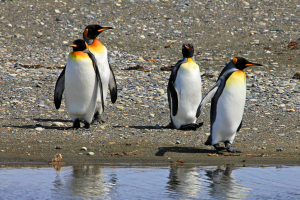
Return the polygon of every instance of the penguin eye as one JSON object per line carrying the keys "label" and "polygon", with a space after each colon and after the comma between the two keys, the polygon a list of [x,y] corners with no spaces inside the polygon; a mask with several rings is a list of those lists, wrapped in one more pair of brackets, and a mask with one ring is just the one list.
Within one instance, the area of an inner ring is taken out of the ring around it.
{"label": "penguin eye", "polygon": [[236,65],[237,61],[237,58],[233,58],[233,60],[232,60],[234,65]]}

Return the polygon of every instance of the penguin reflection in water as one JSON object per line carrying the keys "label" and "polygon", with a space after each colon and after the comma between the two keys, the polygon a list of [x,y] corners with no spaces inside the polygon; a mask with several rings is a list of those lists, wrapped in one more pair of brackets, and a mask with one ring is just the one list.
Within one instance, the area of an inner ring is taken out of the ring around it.
{"label": "penguin reflection in water", "polygon": [[[55,91],[56,96],[55,100],[55,104],[57,104],[59,100],[59,105],[60,105],[63,92],[65,88],[65,94],[66,106],[67,110],[73,121],[73,128],[80,128],[80,121],[84,121],[85,125],[84,128],[89,128],[93,118],[95,112],[96,106],[96,102],[99,90],[100,87],[100,96],[102,100],[102,109],[104,109],[103,93],[102,84],[98,68],[97,63],[93,54],[89,52],[87,43],[83,39],[78,39],[71,43],[65,45],[72,47],[74,51],[69,54],[66,66],[63,73],[59,76],[56,84]],[[63,82],[60,80],[63,79]]]}
{"label": "penguin reflection in water", "polygon": [[[110,90],[111,102],[115,103],[117,96],[117,86],[114,74],[110,65],[109,65],[106,47],[96,38],[102,32],[109,29],[112,29],[112,27],[103,27],[99,25],[94,24],[92,25],[88,25],[85,29],[83,33],[83,39],[87,42],[89,50],[95,57],[102,84],[102,89],[99,88],[97,99],[96,107],[94,115],[93,122],[96,121],[101,123],[105,122],[101,119],[101,115],[104,110],[103,103],[106,100],[108,88]],[[63,70],[57,81],[54,95],[55,103],[56,108],[59,109],[61,102],[61,95],[64,90],[64,86],[65,70]],[[104,95],[101,98],[101,92]]]}
{"label": "penguin reflection in water", "polygon": [[[212,98],[210,115],[211,131],[210,135],[204,145],[213,145],[216,150],[221,150],[225,149],[229,152],[236,153],[241,153],[241,151],[232,147],[232,144],[237,132],[239,131],[242,125],[242,120],[244,109],[246,97],[246,78],[244,70],[246,67],[253,66],[263,66],[260,64],[250,62],[244,58],[240,57],[232,58],[232,61],[227,64],[220,74],[216,83],[210,90],[206,96],[203,99],[200,105],[200,112],[207,102]],[[224,142],[226,148],[219,146],[219,142]]]}
{"label": "penguin reflection in water", "polygon": [[200,114],[199,106],[201,101],[201,88],[202,90],[200,69],[198,65],[194,62],[193,58],[194,52],[194,48],[192,44],[183,44],[182,49],[183,59],[179,60],[173,69],[170,77],[167,90],[168,94],[168,98],[170,113],[171,122],[168,127],[184,130],[195,130],[203,124],[196,124],[196,121]]}

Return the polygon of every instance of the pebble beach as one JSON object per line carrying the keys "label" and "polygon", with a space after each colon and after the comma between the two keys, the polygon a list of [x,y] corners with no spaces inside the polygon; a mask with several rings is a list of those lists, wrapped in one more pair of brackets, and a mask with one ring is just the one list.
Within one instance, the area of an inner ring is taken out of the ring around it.
{"label": "pebble beach", "polygon": [[[300,158],[300,33],[300,4],[296,1],[260,1],[256,0],[240,1],[172,1],[166,0],[148,1],[132,0],[106,1],[102,0],[82,1],[55,0],[50,2],[45,0],[7,1],[1,0],[0,5],[0,84],[0,163],[15,162],[25,162],[50,163],[56,154],[61,154],[63,162],[67,164],[92,163],[96,164],[115,163],[155,164],[160,163],[199,163],[207,165],[222,164],[300,164]],[[239,56],[264,66],[246,68],[247,84],[247,95],[242,127],[234,140],[233,147],[242,150],[241,155],[215,151],[213,147],[203,145],[210,132],[210,105],[206,105],[197,121],[204,125],[195,131],[183,131],[164,128],[170,123],[167,95],[167,86],[170,72],[163,69],[172,67],[181,57],[181,47],[183,43],[193,43],[195,50],[195,62],[201,67],[203,95],[212,87],[224,66],[234,57]],[[61,108],[56,110],[53,101],[53,94],[56,81],[66,62],[70,49],[63,44],[82,37],[83,29],[90,24],[115,27],[100,34],[98,38],[108,49],[109,60],[115,74],[118,88],[118,98],[115,104],[111,104],[109,94],[102,117],[105,123],[91,125],[91,129],[67,130],[72,124],[63,100]]]}

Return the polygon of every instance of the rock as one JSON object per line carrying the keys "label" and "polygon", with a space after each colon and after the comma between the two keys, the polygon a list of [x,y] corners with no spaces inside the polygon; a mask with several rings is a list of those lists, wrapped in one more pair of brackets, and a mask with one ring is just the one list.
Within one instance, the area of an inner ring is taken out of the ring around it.
{"label": "rock", "polygon": [[160,89],[159,88],[158,93],[163,94],[164,94],[164,89]]}
{"label": "rock", "polygon": [[149,116],[149,118],[154,118],[155,116],[155,114],[151,113]]}
{"label": "rock", "polygon": [[176,144],[181,144],[181,142],[180,141],[176,141]]}
{"label": "rock", "polygon": [[65,124],[61,122],[53,122],[51,126],[56,127],[66,126],[65,125]]}
{"label": "rock", "polygon": [[61,149],[61,146],[55,146],[55,149]]}
{"label": "rock", "polygon": [[124,106],[116,106],[117,109],[123,110],[124,108]]}
{"label": "rock", "polygon": [[81,149],[79,150],[83,151],[87,151],[87,147],[81,147]]}
{"label": "rock", "polygon": [[157,123],[155,126],[156,129],[160,129],[161,128]]}
{"label": "rock", "polygon": [[54,10],[56,14],[62,13],[57,9]]}
{"label": "rock", "polygon": [[35,130],[38,131],[43,131],[45,129],[41,127],[36,127]]}
{"label": "rock", "polygon": [[93,152],[88,152],[87,155],[92,156],[96,154]]}
{"label": "rock", "polygon": [[282,148],[276,148],[276,151],[279,152],[283,150]]}

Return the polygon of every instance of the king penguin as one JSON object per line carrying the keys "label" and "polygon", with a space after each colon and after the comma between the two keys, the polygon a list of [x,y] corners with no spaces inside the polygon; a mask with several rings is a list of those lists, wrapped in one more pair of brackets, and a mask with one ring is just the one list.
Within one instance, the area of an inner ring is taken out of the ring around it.
{"label": "king penguin", "polygon": [[80,128],[80,121],[84,121],[85,125],[84,128],[89,128],[93,118],[95,111],[97,98],[100,94],[100,98],[102,98],[102,107],[104,107],[103,94],[102,84],[98,68],[97,63],[93,54],[89,52],[87,43],[83,39],[78,39],[71,43],[65,45],[73,47],[73,51],[69,54],[66,65],[63,72],[59,77],[56,83],[54,95],[54,102],[57,108],[60,106],[63,91],[65,90],[65,96],[66,106],[67,110],[73,121],[73,128]]}
{"label": "king penguin", "polygon": [[[240,57],[235,57],[229,62],[221,72],[215,85],[214,85],[203,99],[200,105],[200,112],[207,102],[212,98],[211,104],[210,117],[211,128],[210,135],[204,145],[213,145],[216,150],[221,150],[225,149],[229,152],[236,153],[241,153],[241,151],[232,147],[232,144],[237,132],[239,131],[242,125],[242,120],[244,109],[246,97],[246,78],[244,70],[246,67],[253,66],[263,66],[260,64],[250,62],[244,58]],[[224,142],[225,148],[220,146],[219,147],[219,142]]]}
{"label": "king penguin", "polygon": [[196,120],[200,114],[199,106],[201,101],[201,91],[202,87],[201,80],[200,67],[194,62],[193,58],[194,52],[194,48],[192,44],[183,44],[182,49],[183,58],[177,62],[175,66],[172,70],[167,89],[170,114],[171,122],[169,126],[177,129],[184,130],[196,130],[200,125],[196,124]]}
{"label": "king penguin", "polygon": [[[110,65],[108,61],[108,55],[106,47],[96,38],[102,32],[109,29],[112,29],[112,27],[103,27],[99,25],[93,24],[95,25],[88,25],[85,29],[83,33],[83,39],[87,42],[89,50],[95,57],[97,64],[103,88],[103,92],[99,88],[96,107],[93,119],[93,123],[95,121],[102,123],[105,122],[101,119],[101,115],[104,110],[102,98],[105,102],[107,95],[108,88],[110,90],[111,102],[115,104],[117,97],[117,86],[114,74]],[[60,79],[63,83],[65,70],[63,70],[59,77],[59,81]],[[61,87],[56,91],[62,94],[65,88]],[[57,109],[59,109],[61,102],[57,101],[55,104]],[[103,93],[103,99],[101,96],[100,93]]]}
{"label": "king penguin", "polygon": [[[99,25],[95,24],[91,25],[88,25],[85,29],[83,33],[83,39],[88,43],[90,52],[94,55],[97,61],[97,63],[101,79],[103,88],[103,99],[105,102],[107,95],[108,88],[110,90],[111,102],[114,104],[117,98],[117,86],[114,74],[112,69],[108,61],[108,56],[107,49],[97,38],[98,35],[102,32],[109,29],[114,29],[111,27],[103,27]],[[101,118],[100,114],[101,115],[103,111],[102,106],[100,95],[98,95],[97,102],[97,104],[94,116],[94,120],[100,122],[100,123],[104,122]]]}

